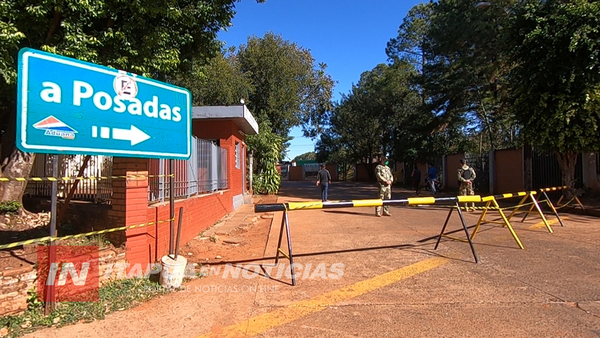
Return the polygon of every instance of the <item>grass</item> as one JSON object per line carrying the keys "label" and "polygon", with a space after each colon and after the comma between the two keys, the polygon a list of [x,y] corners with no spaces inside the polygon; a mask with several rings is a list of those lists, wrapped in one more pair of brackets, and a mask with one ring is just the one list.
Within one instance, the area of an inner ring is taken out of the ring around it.
{"label": "grass", "polygon": [[147,278],[132,278],[112,281],[101,287],[99,291],[99,302],[71,302],[57,303],[56,309],[47,316],[44,315],[44,303],[37,300],[37,295],[34,291],[30,291],[29,304],[28,308],[22,315],[0,317],[0,329],[4,327],[8,329],[7,337],[14,338],[48,327],[59,327],[74,323],[87,322],[103,319],[110,313],[131,308],[158,296],[172,292]]}

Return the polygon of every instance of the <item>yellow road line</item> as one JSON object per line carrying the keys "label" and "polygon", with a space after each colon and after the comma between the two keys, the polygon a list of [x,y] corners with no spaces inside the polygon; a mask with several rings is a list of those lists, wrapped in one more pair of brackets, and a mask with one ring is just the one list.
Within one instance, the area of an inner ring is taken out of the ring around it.
{"label": "yellow road line", "polygon": [[[545,227],[545,225],[543,221],[540,222],[530,226],[529,229],[535,229]],[[559,222],[557,218],[555,218],[551,220],[547,220],[549,226],[557,223]],[[567,217],[562,217],[561,219],[564,221],[570,219]]]}
{"label": "yellow road line", "polygon": [[294,303],[287,307],[282,308],[260,315],[254,317],[247,320],[224,328],[215,332],[211,332],[196,338],[211,337],[230,337],[251,336],[263,333],[278,326],[286,324],[311,314],[325,310],[329,307],[339,303],[359,296],[416,275],[440,266],[445,264],[449,261],[444,258],[432,258],[375,277],[370,279],[358,282],[352,285],[329,292],[312,298],[307,300]]}

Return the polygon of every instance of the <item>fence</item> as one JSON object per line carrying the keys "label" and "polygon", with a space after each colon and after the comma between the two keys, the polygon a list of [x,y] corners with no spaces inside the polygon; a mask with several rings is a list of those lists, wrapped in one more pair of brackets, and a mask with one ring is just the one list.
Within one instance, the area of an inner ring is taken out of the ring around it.
{"label": "fence", "polygon": [[[193,137],[192,144],[192,154],[189,160],[173,160],[173,171],[174,175],[173,190],[175,198],[182,197],[189,197],[197,194],[208,193],[228,188],[227,169],[227,149],[222,148],[210,141],[199,139]],[[149,162],[149,175],[158,175],[161,177],[151,177],[149,180],[149,188],[148,199],[150,203],[162,202],[170,197],[169,177],[163,176],[171,174],[170,169],[169,160],[161,159],[151,159]]]}
{"label": "fence", "polygon": [[[532,149],[531,154],[532,178],[532,189],[538,189],[549,186],[559,186],[563,184],[561,171],[559,162],[555,154],[550,152]],[[574,187],[579,188],[583,187],[583,177],[582,154],[579,153],[575,170],[575,183]]]}
{"label": "fence", "polygon": [[[61,155],[37,154],[30,176],[33,177],[50,177],[54,176],[67,177],[73,177],[77,176],[86,155]],[[106,203],[110,203],[112,192],[112,183],[111,179],[103,179],[99,180],[80,180],[73,196],[74,200],[82,200]],[[87,166],[82,176],[106,177],[111,175],[112,171],[112,157],[108,156],[91,156]],[[25,195],[40,197],[50,197],[51,193],[51,182],[47,181],[29,181],[25,191]],[[58,184],[58,197],[65,199],[75,180],[70,181],[60,181]],[[52,169],[53,156],[58,156],[59,172],[57,175],[53,174]]]}

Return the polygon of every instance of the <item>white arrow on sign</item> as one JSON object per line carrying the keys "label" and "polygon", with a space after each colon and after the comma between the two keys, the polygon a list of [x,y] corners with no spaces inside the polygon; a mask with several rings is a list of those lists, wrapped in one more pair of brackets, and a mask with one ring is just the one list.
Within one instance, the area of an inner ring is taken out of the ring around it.
{"label": "white arrow on sign", "polygon": [[[150,136],[136,127],[131,125],[130,129],[126,129],[112,128],[112,138],[116,140],[121,140],[130,141],[132,146],[142,142],[149,139]],[[92,126],[92,137],[96,138],[99,136],[106,139],[110,138],[110,128],[106,127],[100,127],[100,135],[98,135],[98,126]]]}
{"label": "white arrow on sign", "polygon": [[135,126],[131,125],[130,129],[123,129],[113,128],[112,132],[112,138],[116,140],[126,140],[130,141],[132,146],[142,142],[150,138],[150,136],[139,129]]}

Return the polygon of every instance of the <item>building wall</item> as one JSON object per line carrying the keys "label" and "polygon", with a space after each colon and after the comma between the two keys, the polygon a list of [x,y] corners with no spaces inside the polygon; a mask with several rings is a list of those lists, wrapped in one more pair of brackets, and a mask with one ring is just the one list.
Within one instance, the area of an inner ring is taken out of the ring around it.
{"label": "building wall", "polygon": [[[199,138],[209,140],[219,140],[219,145],[224,148],[228,148],[228,161],[227,159],[229,190],[231,190],[234,196],[240,195],[246,192],[243,179],[246,172],[245,156],[241,155],[246,153],[245,136],[238,132],[240,129],[237,124],[230,120],[214,121],[207,121],[195,120],[192,125],[193,135]],[[241,153],[240,154],[240,168],[235,168],[235,148],[236,142],[240,144]]]}
{"label": "building wall", "polygon": [[289,180],[292,181],[302,181],[303,179],[303,167],[301,166],[290,166],[289,171]]}
{"label": "building wall", "polygon": [[457,175],[458,170],[461,166],[460,159],[464,158],[464,154],[455,154],[446,156],[446,171],[444,174],[445,190],[449,192],[454,191],[458,193],[459,188],[458,177],[458,173]]}
{"label": "building wall", "polygon": [[326,168],[330,173],[333,182],[334,181],[338,181],[338,168],[337,164],[328,164],[327,163]]}
{"label": "building wall", "polygon": [[[355,176],[355,180],[360,182],[364,182],[375,181],[374,177],[375,177],[374,171],[376,166],[376,164],[372,164],[358,163],[360,164],[356,164]],[[371,174],[369,174],[369,171],[371,171]]]}
{"label": "building wall", "polygon": [[522,148],[517,149],[499,150],[494,151],[494,164],[495,162],[494,170],[495,176],[494,183],[494,194],[511,193],[524,191],[525,190],[523,178],[523,157]]}

